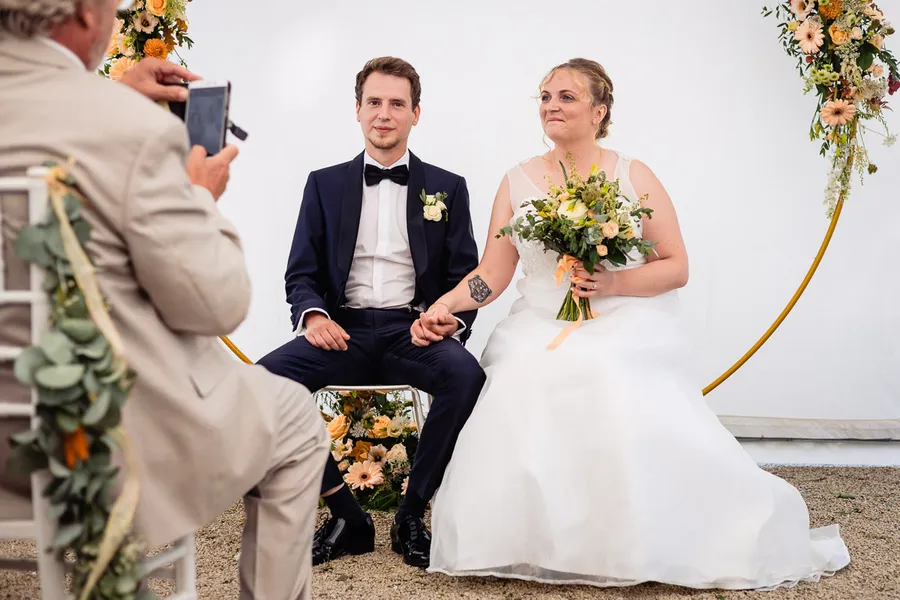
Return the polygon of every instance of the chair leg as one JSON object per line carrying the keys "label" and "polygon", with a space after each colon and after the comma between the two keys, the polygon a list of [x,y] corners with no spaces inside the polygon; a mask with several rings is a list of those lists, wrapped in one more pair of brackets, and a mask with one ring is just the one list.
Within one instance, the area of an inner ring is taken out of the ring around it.
{"label": "chair leg", "polygon": [[48,500],[42,496],[42,492],[49,480],[49,475],[46,471],[37,473],[32,476],[32,499],[34,510],[34,516],[37,528],[36,542],[38,573],[42,600],[66,600],[67,596],[66,592],[65,571],[63,562],[54,555],[49,552],[55,533],[55,524],[48,516],[50,506]]}
{"label": "chair leg", "polygon": [[175,564],[175,579],[176,593],[180,593],[191,594],[193,598],[196,598],[196,551],[194,534],[193,533],[186,536],[179,541],[178,545],[185,550],[184,555]]}

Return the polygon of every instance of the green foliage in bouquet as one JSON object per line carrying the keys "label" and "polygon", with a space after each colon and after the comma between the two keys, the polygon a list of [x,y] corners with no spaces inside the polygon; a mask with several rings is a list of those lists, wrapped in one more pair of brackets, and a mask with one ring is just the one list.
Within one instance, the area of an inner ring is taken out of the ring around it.
{"label": "green foliage in bouquet", "polygon": [[396,508],[406,491],[408,476],[418,443],[418,429],[412,414],[412,403],[400,391],[348,391],[344,392],[329,391],[319,394],[319,405],[332,440],[332,454],[344,476],[344,480],[365,510],[390,510]]}

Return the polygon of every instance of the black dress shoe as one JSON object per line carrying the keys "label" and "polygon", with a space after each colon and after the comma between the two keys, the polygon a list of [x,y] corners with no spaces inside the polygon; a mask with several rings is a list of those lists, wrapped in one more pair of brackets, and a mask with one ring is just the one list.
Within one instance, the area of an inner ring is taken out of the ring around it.
{"label": "black dress shoe", "polygon": [[374,551],[375,529],[370,515],[366,512],[366,521],[362,524],[354,524],[342,518],[333,517],[317,530],[314,536],[312,553],[313,565],[323,564],[344,555],[358,555]]}
{"label": "black dress shoe", "polygon": [[429,566],[430,560],[431,534],[420,517],[408,517],[400,521],[395,521],[391,529],[392,551],[403,555],[405,563],[411,566],[425,568]]}

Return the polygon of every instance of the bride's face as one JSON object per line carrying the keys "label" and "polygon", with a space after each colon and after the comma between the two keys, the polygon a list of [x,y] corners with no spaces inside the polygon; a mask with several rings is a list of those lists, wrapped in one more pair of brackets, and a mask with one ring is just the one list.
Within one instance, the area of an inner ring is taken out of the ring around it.
{"label": "bride's face", "polygon": [[604,106],[592,107],[592,100],[589,91],[579,77],[569,69],[559,69],[541,87],[539,111],[544,132],[555,143],[587,139],[593,140],[605,109]]}

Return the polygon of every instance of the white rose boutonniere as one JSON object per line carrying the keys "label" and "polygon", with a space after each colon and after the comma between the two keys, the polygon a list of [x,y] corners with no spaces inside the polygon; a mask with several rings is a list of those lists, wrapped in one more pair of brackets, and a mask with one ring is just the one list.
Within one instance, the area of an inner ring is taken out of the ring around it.
{"label": "white rose boutonniere", "polygon": [[447,197],[447,193],[441,192],[431,195],[427,195],[424,189],[421,192],[420,197],[423,203],[423,209],[424,219],[432,221],[439,221],[443,218],[449,220],[448,210],[444,201]]}

